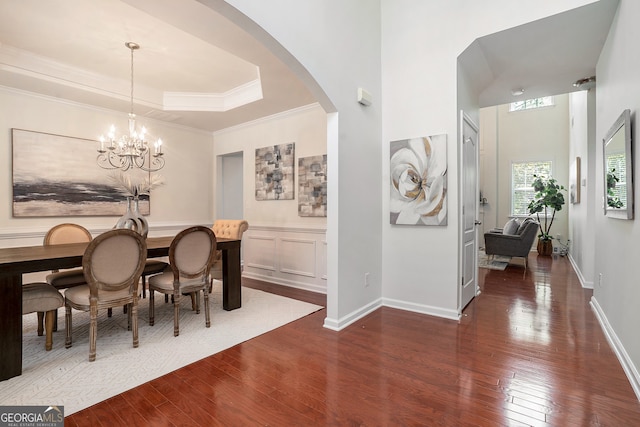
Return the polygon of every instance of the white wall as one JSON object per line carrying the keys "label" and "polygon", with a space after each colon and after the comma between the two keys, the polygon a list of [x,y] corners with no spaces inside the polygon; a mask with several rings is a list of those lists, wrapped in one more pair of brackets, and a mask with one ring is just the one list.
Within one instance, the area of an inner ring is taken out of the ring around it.
{"label": "white wall", "polygon": [[[95,109],[76,104],[0,87],[0,128],[4,130],[0,135],[0,199],[4,200],[0,213],[0,246],[8,247],[29,244],[40,245],[45,232],[52,226],[64,221],[76,222],[82,224],[95,234],[112,228],[118,217],[72,217],[12,218],[12,173],[11,128],[15,128],[95,140],[113,123],[119,123],[126,127],[127,115],[122,113]],[[163,137],[166,165],[160,172],[166,183],[151,192],[151,214],[147,217],[150,227],[150,235],[170,235],[186,225],[212,223],[211,201],[212,193],[212,135],[198,131],[138,117],[138,121],[145,124]],[[96,173],[102,171],[96,164]],[[59,155],[74,155],[70,152]]]}
{"label": "white wall", "polygon": [[[214,157],[239,152],[243,152],[243,188],[244,198],[243,205],[244,217],[251,225],[274,226],[294,226],[326,228],[326,217],[302,217],[298,215],[298,191],[297,162],[299,158],[326,154],[327,146],[327,115],[317,103],[312,105],[255,121],[214,133]],[[255,149],[286,143],[295,143],[295,200],[256,200],[255,193]],[[217,165],[214,174],[218,174],[217,168],[218,162],[213,163]]]}
{"label": "white wall", "polygon": [[[479,205],[479,211],[480,219],[482,223],[478,231],[478,236],[483,236],[484,233],[494,228],[502,227],[505,223],[500,224],[499,219],[499,206],[498,183],[500,179],[507,179],[498,173],[498,169],[497,165],[500,159],[498,148],[498,122],[497,107],[480,108],[480,135],[479,139],[480,143],[479,152],[479,188],[482,198],[486,199],[486,203]],[[480,237],[479,245],[484,245],[482,237]]]}
{"label": "white wall", "polygon": [[580,202],[576,204],[568,204],[570,221],[568,238],[571,239],[569,257],[583,287],[593,288],[595,239],[594,226],[596,208],[595,182],[596,178],[595,169],[596,146],[595,129],[596,124],[595,109],[595,99],[596,90],[575,92],[570,95],[570,153],[568,157],[572,160],[580,156],[581,162]]}
{"label": "white wall", "polygon": [[[382,188],[387,188],[389,141],[418,136],[445,133],[449,136],[449,200],[449,225],[445,227],[394,227],[383,220],[383,293],[386,298],[409,303],[419,311],[455,316],[458,311],[458,284],[460,280],[458,266],[458,180],[457,159],[459,155],[458,144],[458,116],[460,108],[473,108],[472,93],[458,94],[457,88],[465,92],[464,76],[457,75],[457,58],[476,38],[590,3],[589,1],[520,1],[498,0],[478,2],[437,2],[382,0],[383,60],[383,176]],[[388,212],[388,194],[383,196],[383,213]],[[478,111],[465,111],[473,117],[478,117]]]}
{"label": "white wall", "polygon": [[[326,327],[334,329],[342,328],[379,304],[382,278],[382,240],[379,227],[382,221],[380,181],[381,161],[381,110],[382,106],[380,45],[381,33],[379,1],[363,0],[339,1],[312,0],[302,2],[298,0],[274,0],[267,2],[257,2],[253,0],[227,0],[230,4],[254,21],[260,28],[223,8],[220,12],[229,16],[273,47],[274,52],[293,67],[298,75],[307,80],[325,110],[329,113],[327,139],[328,169],[330,174],[327,224],[328,290]],[[364,107],[356,102],[357,87],[363,87],[373,95],[372,106]],[[214,0],[202,0],[203,4],[216,8],[221,6]],[[370,272],[370,286],[364,287],[364,274]],[[261,34],[262,28],[269,34]]]}
{"label": "white wall", "polygon": [[[250,228],[243,237],[244,276],[318,292],[326,292],[326,217],[302,217],[298,215],[298,187],[297,164],[299,158],[326,154],[327,146],[327,115],[318,103],[214,133],[214,156],[219,157],[231,153],[242,152],[243,211]],[[295,200],[255,200],[255,149],[286,143],[295,143]],[[331,170],[328,170],[328,181],[333,179]],[[221,162],[215,162],[217,169]],[[215,170],[216,177],[221,171]],[[221,200],[216,193],[216,201]]]}
{"label": "white wall", "polygon": [[[626,369],[636,393],[640,398],[640,376],[637,371],[640,366],[640,340],[638,336],[638,302],[640,298],[640,287],[638,283],[638,261],[640,257],[640,225],[638,168],[640,164],[640,151],[638,147],[638,113],[640,109],[640,85],[637,80],[637,71],[640,67],[640,52],[637,46],[640,35],[637,19],[640,15],[640,2],[632,0],[622,0],[597,65],[596,133],[597,137],[595,194],[597,199],[595,210],[595,253],[594,306]],[[604,193],[602,140],[608,130],[623,110],[629,108],[632,113],[632,134],[634,140],[634,180],[635,220],[619,220],[603,216],[602,197]]]}
{"label": "white wall", "polygon": [[[274,0],[266,4],[249,0],[227,0],[232,5],[253,20],[275,40],[261,34],[280,56],[295,66],[299,75],[308,80],[326,111],[339,113],[328,118],[328,145],[329,167],[336,180],[329,184],[329,214],[327,222],[328,258],[328,315],[325,326],[340,328],[382,303],[419,311],[454,317],[458,311],[458,294],[457,141],[458,108],[475,105],[469,93],[458,100],[456,58],[475,38],[589,3],[585,0],[539,1],[445,2],[383,0],[375,1]],[[393,227],[388,223],[389,141],[445,132],[449,138],[449,225],[445,227]],[[359,85],[373,93],[374,104],[364,109],[355,102],[356,90]],[[371,272],[369,288],[364,286],[364,275]],[[212,0],[202,0],[211,7],[219,6]],[[477,119],[478,111],[467,111]]]}

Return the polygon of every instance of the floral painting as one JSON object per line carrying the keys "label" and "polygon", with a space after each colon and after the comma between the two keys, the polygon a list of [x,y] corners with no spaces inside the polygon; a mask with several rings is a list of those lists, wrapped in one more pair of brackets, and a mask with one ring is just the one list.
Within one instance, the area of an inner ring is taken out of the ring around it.
{"label": "floral painting", "polygon": [[[114,172],[102,169],[96,163],[98,142],[91,140],[18,129],[12,129],[12,167],[13,217],[113,216],[122,215],[126,209],[126,198],[112,176]],[[150,205],[148,195],[141,195],[140,200],[140,209],[142,214],[149,215]],[[149,177],[149,172],[126,172],[138,181]]]}
{"label": "floral painting", "polygon": [[294,165],[295,143],[276,145],[256,149],[255,159],[256,171],[256,188],[255,190],[256,200],[294,200]]}
{"label": "floral painting", "polygon": [[327,217],[327,155],[321,155],[302,158],[298,159],[298,215],[304,217]]}
{"label": "floral painting", "polygon": [[416,225],[427,226],[442,226],[447,225],[447,138],[446,134],[395,141],[390,143],[390,224]]}

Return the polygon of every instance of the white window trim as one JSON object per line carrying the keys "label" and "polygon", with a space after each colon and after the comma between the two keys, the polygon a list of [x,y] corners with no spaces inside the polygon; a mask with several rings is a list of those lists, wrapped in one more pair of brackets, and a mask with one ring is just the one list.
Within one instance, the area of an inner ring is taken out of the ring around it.
{"label": "white window trim", "polygon": [[[514,164],[533,163],[550,163],[550,176],[553,177],[554,169],[554,162],[551,160],[526,160],[522,161],[512,161],[510,171],[510,187],[509,191],[510,203],[509,218],[524,218],[531,217],[536,218],[536,214],[514,214],[514,196],[513,198],[514,191],[513,168]],[[542,218],[546,217],[545,214],[542,212],[537,214]],[[547,212],[546,218],[551,218],[552,213]]]}
{"label": "white window trim", "polygon": [[530,108],[516,109],[512,109],[513,105],[514,104],[518,102],[525,102],[529,100],[534,99],[546,98],[547,97],[542,97],[532,98],[525,100],[520,101],[516,101],[509,103],[509,108],[508,112],[511,113],[515,113],[531,111],[536,111],[542,109],[551,108],[556,106],[555,100],[555,96],[549,96],[550,99],[551,97],[551,104],[549,105],[532,107]]}

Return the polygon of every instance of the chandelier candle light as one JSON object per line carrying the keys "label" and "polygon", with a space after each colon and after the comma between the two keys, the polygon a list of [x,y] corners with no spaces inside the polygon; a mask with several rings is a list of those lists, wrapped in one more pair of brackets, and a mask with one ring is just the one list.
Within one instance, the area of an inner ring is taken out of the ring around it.
{"label": "chandelier candle light", "polygon": [[[133,111],[133,89],[134,85],[133,81],[133,52],[141,47],[135,42],[126,42],[125,46],[131,50],[131,79],[129,125],[129,134],[116,137],[114,124],[111,126],[106,138],[103,136],[100,137],[100,147],[98,150],[97,162],[99,166],[105,169],[119,169],[126,171],[130,169],[137,168],[149,172],[154,172],[163,168],[165,163],[162,150],[162,140],[158,139],[154,144],[154,151],[151,155],[149,146],[145,138],[146,134],[146,130],[143,126],[139,132],[136,128],[136,117]],[[149,157],[149,163],[146,162]]]}

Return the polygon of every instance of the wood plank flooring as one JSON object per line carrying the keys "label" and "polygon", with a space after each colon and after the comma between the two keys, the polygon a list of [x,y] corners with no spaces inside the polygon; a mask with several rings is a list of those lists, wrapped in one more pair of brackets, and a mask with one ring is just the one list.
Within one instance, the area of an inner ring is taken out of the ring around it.
{"label": "wood plank flooring", "polygon": [[[111,426],[124,425],[167,426],[321,426],[523,426],[640,426],[640,405],[620,365],[609,346],[588,304],[592,291],[582,289],[566,257],[539,257],[534,253],[529,256],[529,270],[523,278],[523,266],[510,264],[505,271],[480,270],[481,294],[470,303],[459,322],[384,307],[337,333],[323,328],[325,309],[114,397],[64,419],[66,426]],[[322,304],[325,296],[244,279],[242,284]]]}

